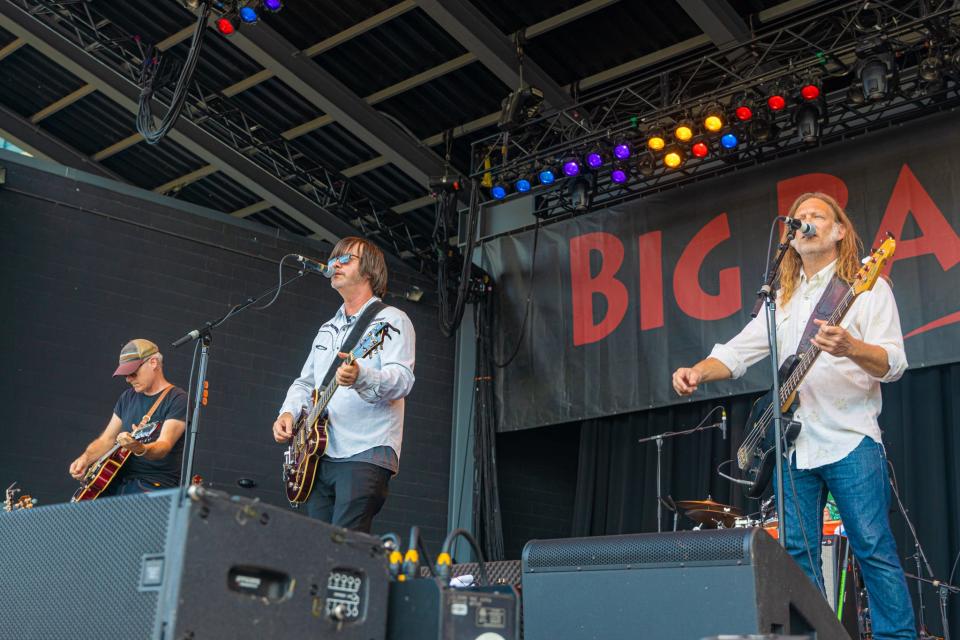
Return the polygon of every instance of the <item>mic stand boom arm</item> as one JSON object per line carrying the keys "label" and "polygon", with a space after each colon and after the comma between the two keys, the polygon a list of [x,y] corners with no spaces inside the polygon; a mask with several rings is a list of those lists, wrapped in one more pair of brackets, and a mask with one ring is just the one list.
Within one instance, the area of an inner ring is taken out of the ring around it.
{"label": "mic stand boom arm", "polygon": [[184,464],[181,476],[181,490],[180,503],[186,503],[186,490],[191,484],[196,436],[200,419],[201,406],[205,404],[204,390],[206,385],[206,374],[209,356],[209,349],[212,339],[212,329],[219,326],[231,318],[270,295],[276,294],[286,285],[306,275],[305,270],[301,269],[296,275],[287,280],[283,281],[254,297],[249,297],[242,303],[233,306],[226,314],[215,320],[207,322],[199,329],[194,329],[171,344],[175,348],[194,340],[201,339],[201,351],[195,390],[193,415],[189,425],[189,435],[185,443],[183,457]]}

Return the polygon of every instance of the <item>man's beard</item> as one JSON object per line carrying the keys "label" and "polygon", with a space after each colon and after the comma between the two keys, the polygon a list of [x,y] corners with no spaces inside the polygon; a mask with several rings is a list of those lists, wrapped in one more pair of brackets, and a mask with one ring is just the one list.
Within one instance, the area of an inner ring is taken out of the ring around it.
{"label": "man's beard", "polygon": [[830,244],[826,247],[812,246],[808,243],[804,243],[800,242],[800,238],[794,238],[791,242],[791,246],[799,253],[801,257],[816,255],[829,252],[836,246],[840,239],[840,224],[835,222],[828,239]]}

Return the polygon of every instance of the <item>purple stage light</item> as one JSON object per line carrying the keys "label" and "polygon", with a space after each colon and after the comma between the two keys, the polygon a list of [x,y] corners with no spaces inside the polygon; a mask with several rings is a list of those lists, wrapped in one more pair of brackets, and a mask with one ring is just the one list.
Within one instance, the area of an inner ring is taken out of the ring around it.
{"label": "purple stage light", "polygon": [[264,0],[263,5],[266,10],[272,12],[276,12],[280,10],[283,5],[282,0]]}
{"label": "purple stage light", "polygon": [[603,158],[601,154],[597,152],[589,152],[586,159],[588,166],[594,169],[598,168],[603,165]]}
{"label": "purple stage light", "polygon": [[614,156],[619,160],[625,160],[629,158],[631,154],[630,146],[626,143],[620,143],[615,146],[614,151]]}
{"label": "purple stage light", "polygon": [[563,171],[565,175],[569,177],[573,177],[579,175],[580,171],[580,167],[579,163],[574,160],[569,160],[564,162],[563,167]]}
{"label": "purple stage light", "polygon": [[611,181],[615,183],[620,184],[627,182],[627,173],[624,169],[620,168],[615,168],[611,173]]}

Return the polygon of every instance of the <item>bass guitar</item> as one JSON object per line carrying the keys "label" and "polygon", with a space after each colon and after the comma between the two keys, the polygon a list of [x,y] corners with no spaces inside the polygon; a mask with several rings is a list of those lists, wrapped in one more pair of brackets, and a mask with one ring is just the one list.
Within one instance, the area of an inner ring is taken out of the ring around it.
{"label": "bass guitar", "polygon": [[[762,494],[770,482],[775,466],[776,445],[773,426],[773,394],[772,389],[754,403],[748,422],[751,427],[737,451],[737,463],[745,477],[742,481],[747,484],[746,492],[749,497],[756,498]],[[811,344],[799,355],[793,354],[786,359],[779,369],[778,374],[780,382],[780,405],[783,415],[782,451],[786,451],[800,433],[801,425],[791,419],[796,407],[798,388],[820,354],[820,348]],[[852,284],[832,314],[827,320],[828,324],[835,325],[841,322],[858,295],[872,289],[884,266],[894,253],[896,242],[889,233],[881,246],[865,259]]]}
{"label": "bass guitar", "polygon": [[[283,471],[283,481],[288,501],[295,507],[307,500],[312,490],[319,461],[327,446],[327,428],[328,422],[327,407],[339,385],[334,377],[322,392],[314,389],[311,407],[303,407],[294,425],[292,437],[284,454]],[[348,365],[371,354],[383,345],[384,341],[389,338],[389,331],[398,331],[388,323],[383,321],[374,323],[345,360]]]}
{"label": "bass guitar", "polygon": [[[129,450],[123,448],[118,444],[117,443],[90,466],[81,480],[81,486],[73,495],[70,502],[77,502],[95,499],[101,495],[124,465],[131,454]],[[161,425],[158,421],[131,432],[132,438],[138,442],[143,442],[149,439]]]}

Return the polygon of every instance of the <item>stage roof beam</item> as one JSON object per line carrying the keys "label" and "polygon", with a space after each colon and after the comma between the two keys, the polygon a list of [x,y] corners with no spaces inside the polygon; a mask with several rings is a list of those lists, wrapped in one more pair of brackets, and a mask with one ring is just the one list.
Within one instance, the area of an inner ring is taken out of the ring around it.
{"label": "stage roof beam", "polygon": [[[519,89],[521,85],[516,46],[509,36],[505,35],[468,0],[417,0],[417,4],[436,22],[471,52],[511,90]],[[543,92],[545,105],[549,108],[562,108],[574,102],[567,92],[529,57],[525,57],[523,63],[523,81]]]}
{"label": "stage roof beam", "polygon": [[[248,188],[314,232],[332,241],[357,232],[354,227],[264,169],[255,164],[239,152],[184,118],[180,118],[168,134],[169,138]],[[53,31],[39,20],[12,3],[4,2],[0,4],[0,27],[24,39],[34,48],[133,114],[138,112],[139,87]]]}

